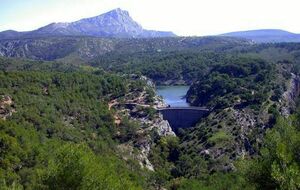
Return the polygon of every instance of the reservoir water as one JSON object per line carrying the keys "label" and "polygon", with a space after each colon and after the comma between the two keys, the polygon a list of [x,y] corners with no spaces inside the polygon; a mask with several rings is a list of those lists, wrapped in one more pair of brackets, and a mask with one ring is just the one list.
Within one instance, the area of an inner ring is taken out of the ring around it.
{"label": "reservoir water", "polygon": [[172,107],[187,107],[191,106],[186,102],[186,100],[185,96],[189,88],[189,86],[157,86],[156,93],[164,98],[164,102]]}

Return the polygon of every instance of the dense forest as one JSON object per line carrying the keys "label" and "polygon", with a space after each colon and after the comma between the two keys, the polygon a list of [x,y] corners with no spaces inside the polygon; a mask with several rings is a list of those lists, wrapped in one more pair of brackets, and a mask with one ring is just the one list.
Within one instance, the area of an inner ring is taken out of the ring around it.
{"label": "dense forest", "polygon": [[138,169],[133,171],[115,153],[115,128],[112,115],[107,106],[108,99],[120,96],[127,92],[126,82],[119,77],[111,75],[101,75],[78,73],[65,74],[61,73],[29,72],[1,72],[0,76],[1,80],[0,89],[1,99],[1,110],[5,119],[6,112],[13,114],[9,119],[1,120],[1,186],[4,187],[34,189],[52,189],[63,188],[72,189],[76,188],[83,189],[140,189],[143,184],[138,180]]}
{"label": "dense forest", "polygon": [[[170,189],[174,190],[193,189],[300,189],[300,109],[298,97],[288,99],[283,96],[291,90],[291,81],[297,82],[300,70],[300,45],[296,43],[268,44],[254,44],[229,38],[195,38],[139,39],[132,40],[102,39],[80,37],[76,38],[22,39],[17,49],[8,56],[17,58],[0,57],[0,189]],[[193,106],[205,106],[212,110],[209,115],[192,128],[178,130],[176,135],[161,135],[157,130],[151,130],[151,123],[139,122],[145,118],[154,121],[159,117],[154,108],[132,108],[134,115],[122,116],[120,123],[116,123],[116,114],[128,110],[121,106],[111,109],[110,104],[115,101],[124,102],[128,99],[134,100],[140,98],[139,94],[147,94],[146,103],[152,106],[155,102],[153,87],[149,82],[141,79],[143,75],[149,78],[156,84],[186,84],[191,85],[186,98]],[[150,170],[145,167],[136,159],[140,154],[139,144],[146,144],[144,135],[151,140],[148,158],[154,169]],[[35,52],[34,48],[24,56],[19,53],[26,44],[31,47],[37,44],[41,51]],[[85,41],[89,46],[89,53],[97,52],[89,57],[82,54]],[[60,51],[64,44],[68,44],[70,52]],[[1,41],[0,46],[5,47],[11,41]],[[133,151],[126,149],[131,142]],[[45,46],[46,42],[52,42],[52,46]],[[94,51],[101,46],[101,51]]]}

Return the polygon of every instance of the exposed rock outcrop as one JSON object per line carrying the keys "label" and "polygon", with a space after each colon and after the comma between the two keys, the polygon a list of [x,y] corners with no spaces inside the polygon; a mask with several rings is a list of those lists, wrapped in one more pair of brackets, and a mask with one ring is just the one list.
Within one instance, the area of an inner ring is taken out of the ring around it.
{"label": "exposed rock outcrop", "polygon": [[138,124],[139,128],[138,128],[136,137],[120,145],[119,148],[122,153],[123,158],[126,160],[130,157],[138,161],[142,168],[146,168],[152,171],[156,170],[151,163],[148,158],[152,147],[154,142],[151,135],[154,131],[157,135],[161,136],[175,136],[174,132],[167,121],[163,119],[162,115],[156,110],[156,108],[166,106],[161,97],[155,95],[151,103],[147,101],[149,99],[147,91],[154,90],[155,86],[152,81],[143,76],[139,77],[136,75],[132,75],[131,78],[145,81],[146,85],[143,91],[130,92],[123,98],[122,104],[118,99],[112,100],[109,104],[110,109],[116,108],[116,113],[115,118],[115,123],[118,125],[122,125],[122,118],[126,117]]}
{"label": "exposed rock outcrop", "polygon": [[0,119],[6,120],[8,116],[9,117],[12,116],[13,113],[17,111],[13,108],[13,103],[14,103],[11,97],[7,95],[1,95],[0,98]]}
{"label": "exposed rock outcrop", "polygon": [[170,125],[168,121],[164,120],[163,119],[161,115],[160,114],[160,118],[156,121],[158,122],[153,125],[153,128],[155,128],[159,136],[175,136],[175,134]]}
{"label": "exposed rock outcrop", "polygon": [[[151,137],[151,132],[154,131],[160,136],[175,136],[175,134],[169,124],[168,121],[164,120],[163,119],[161,115],[157,113],[155,114],[154,118],[150,118],[148,115],[140,114],[136,113],[138,109],[136,107],[132,107],[132,109],[125,109],[125,115],[129,116],[131,120],[136,121],[139,125],[140,127],[137,133],[139,134],[138,140],[130,141],[132,142],[127,143],[126,142],[127,146],[131,146],[135,147],[138,151],[138,154],[134,155],[132,152],[131,156],[132,154],[136,160],[138,160],[142,168],[146,168],[152,171],[155,169],[151,163],[148,158],[153,144],[154,143],[152,138]],[[140,115],[143,115],[141,118]],[[134,114],[131,113],[134,112]]]}
{"label": "exposed rock outcrop", "polygon": [[281,105],[282,103],[281,111],[280,109],[282,115],[286,117],[290,115],[295,108],[296,104],[296,98],[299,96],[300,92],[300,77],[292,73],[291,72],[291,77],[287,90],[283,93],[282,98],[282,100]]}

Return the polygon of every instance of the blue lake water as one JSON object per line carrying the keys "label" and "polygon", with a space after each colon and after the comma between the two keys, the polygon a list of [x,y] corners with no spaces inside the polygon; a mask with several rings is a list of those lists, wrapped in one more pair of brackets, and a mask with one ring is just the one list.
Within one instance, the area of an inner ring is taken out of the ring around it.
{"label": "blue lake water", "polygon": [[187,107],[191,106],[186,102],[186,100],[185,96],[189,88],[189,86],[157,86],[156,93],[164,98],[164,102],[172,107]]}

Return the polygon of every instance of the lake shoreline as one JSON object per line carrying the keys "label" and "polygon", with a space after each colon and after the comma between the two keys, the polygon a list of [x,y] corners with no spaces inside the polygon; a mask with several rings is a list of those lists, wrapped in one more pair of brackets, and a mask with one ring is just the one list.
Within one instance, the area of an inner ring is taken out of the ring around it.
{"label": "lake shoreline", "polygon": [[186,100],[186,94],[190,86],[184,85],[168,85],[170,86],[162,85],[158,85],[160,86],[156,86],[156,93],[157,95],[162,97],[164,102],[171,107],[190,107],[190,105]]}

